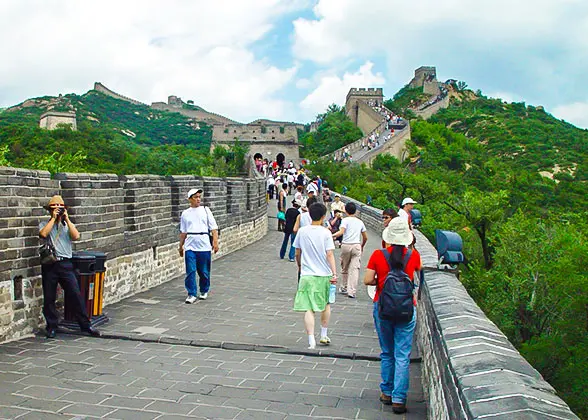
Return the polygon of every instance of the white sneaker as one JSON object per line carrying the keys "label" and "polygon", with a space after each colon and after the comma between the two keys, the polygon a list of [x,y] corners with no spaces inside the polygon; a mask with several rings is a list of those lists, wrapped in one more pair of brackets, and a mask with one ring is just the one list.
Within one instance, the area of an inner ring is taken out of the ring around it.
{"label": "white sneaker", "polygon": [[192,304],[197,301],[197,297],[195,296],[188,296],[185,301],[186,304]]}
{"label": "white sneaker", "polygon": [[204,300],[206,300],[208,296],[208,293],[202,293],[199,295],[199,299]]}
{"label": "white sneaker", "polygon": [[316,349],[316,345],[309,345],[308,349]]}

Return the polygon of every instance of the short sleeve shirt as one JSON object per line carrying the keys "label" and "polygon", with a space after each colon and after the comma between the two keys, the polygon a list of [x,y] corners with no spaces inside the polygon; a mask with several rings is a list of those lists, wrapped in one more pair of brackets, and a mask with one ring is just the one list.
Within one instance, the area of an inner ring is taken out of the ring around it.
{"label": "short sleeve shirt", "polygon": [[190,207],[182,212],[180,226],[180,233],[188,233],[184,245],[184,250],[197,251],[211,251],[212,247],[210,243],[209,232],[218,229],[217,223],[209,208],[204,206]]}
{"label": "short sleeve shirt", "polygon": [[301,250],[301,276],[332,276],[332,272],[326,258],[327,251],[336,249],[330,231],[319,225],[311,225],[301,228],[297,234],[293,246]]}
{"label": "short sleeve shirt", "polygon": [[[373,301],[377,302],[389,270],[389,265],[382,251],[383,250],[375,250],[368,261],[367,268],[376,271],[376,278],[377,282],[376,291]],[[421,259],[420,255],[416,249],[413,249],[409,261],[408,261],[404,271],[408,274],[409,278],[414,281],[414,272],[419,271],[422,267]],[[392,253],[393,245],[387,248],[389,253]],[[407,247],[403,251],[403,257],[406,255]],[[416,301],[413,302],[416,306]]]}
{"label": "short sleeve shirt", "polygon": [[[53,227],[49,234],[49,237],[51,242],[55,248],[57,257],[66,258],[72,258],[72,242],[71,238],[69,234],[69,227],[66,225],[64,225],[60,222],[56,222]],[[39,224],[39,231],[45,227],[48,223],[48,221],[44,221]]]}
{"label": "short sleeve shirt", "polygon": [[342,220],[340,228],[344,228],[345,230],[342,241],[343,244],[361,244],[362,240],[362,232],[365,232],[366,230],[364,223],[356,217],[347,217]]}

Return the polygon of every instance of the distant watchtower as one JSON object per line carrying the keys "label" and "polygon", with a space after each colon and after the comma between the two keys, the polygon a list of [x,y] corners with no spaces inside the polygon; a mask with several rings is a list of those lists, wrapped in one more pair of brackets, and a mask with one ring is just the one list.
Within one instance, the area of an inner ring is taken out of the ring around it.
{"label": "distant watchtower", "polygon": [[70,112],[63,112],[49,111],[41,115],[39,123],[40,128],[43,128],[49,130],[53,130],[57,128],[59,124],[63,124],[70,125],[72,130],[77,131],[76,113]]}
{"label": "distant watchtower", "polygon": [[345,108],[347,116],[361,129],[364,134],[369,133],[381,124],[383,117],[373,108],[383,106],[383,88],[351,88],[346,98]]}
{"label": "distant watchtower", "polygon": [[440,95],[439,83],[437,79],[436,71],[436,67],[432,66],[421,66],[415,70],[415,74],[409,85],[410,88],[416,88],[423,87],[423,92],[432,95]]}

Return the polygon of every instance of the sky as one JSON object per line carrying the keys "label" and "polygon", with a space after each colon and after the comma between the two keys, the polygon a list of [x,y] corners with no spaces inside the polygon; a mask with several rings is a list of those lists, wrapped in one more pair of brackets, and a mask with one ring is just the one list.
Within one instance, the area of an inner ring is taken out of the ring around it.
{"label": "sky", "polygon": [[383,87],[385,97],[391,97],[411,79],[417,66],[436,65],[438,80],[459,79],[488,96],[544,106],[547,111],[580,127],[588,128],[588,0],[422,0],[413,2],[396,0],[164,0],[86,1],[72,0],[0,0],[0,107],[9,107],[32,97],[87,92],[97,80],[116,92],[149,104],[175,94],[206,109],[242,122],[263,118],[309,123],[331,103],[343,105],[350,87]]}

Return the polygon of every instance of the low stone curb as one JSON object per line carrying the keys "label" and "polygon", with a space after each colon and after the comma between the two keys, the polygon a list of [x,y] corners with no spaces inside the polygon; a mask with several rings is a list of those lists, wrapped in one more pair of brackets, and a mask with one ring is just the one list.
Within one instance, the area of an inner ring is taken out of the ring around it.
{"label": "low stone curb", "polygon": [[[227,350],[237,350],[257,352],[265,352],[317,357],[323,357],[355,360],[376,361],[380,361],[380,357],[355,353],[345,352],[340,352],[329,350],[325,346],[325,351],[319,348],[315,350],[305,349],[307,350],[293,349],[277,345],[263,345],[217,341],[203,340],[192,340],[169,336],[146,334],[141,335],[109,333],[102,333],[101,338],[106,339],[113,339],[133,341],[149,343],[156,343],[198,347],[217,348]],[[79,331],[62,329],[58,332],[70,335],[87,336],[86,334]],[[411,357],[410,363],[421,363],[422,357]]]}

